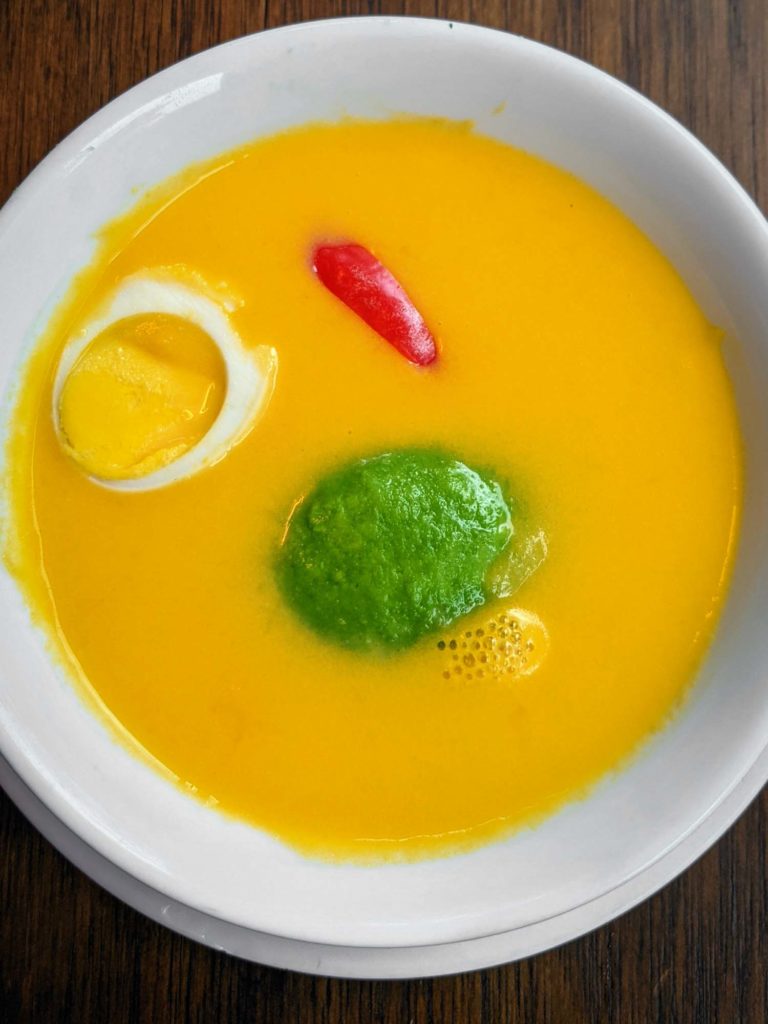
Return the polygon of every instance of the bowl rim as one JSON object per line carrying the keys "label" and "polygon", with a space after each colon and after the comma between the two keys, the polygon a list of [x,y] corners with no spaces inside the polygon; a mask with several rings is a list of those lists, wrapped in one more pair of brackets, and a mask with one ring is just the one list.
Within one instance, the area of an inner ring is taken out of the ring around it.
{"label": "bowl rim", "polygon": [[[47,188],[48,179],[77,161],[85,150],[116,125],[131,119],[152,99],[178,86],[180,69],[185,69],[185,79],[194,79],[196,68],[214,56],[225,70],[228,54],[238,48],[258,46],[257,40],[279,34],[286,37],[340,32],[345,33],[401,31],[421,33],[425,39],[447,29],[470,41],[491,40],[512,50],[519,47],[537,54],[543,60],[571,68],[575,66],[597,86],[622,94],[625,100],[664,123],[709,171],[711,179],[751,222],[768,252],[768,227],[758,207],[718,159],[681,124],[641,94],[600,69],[545,44],[499,30],[441,19],[376,16],[317,20],[280,27],[231,40],[181,60],[143,80],[102,107],[60,141],[13,192],[0,212],[0,236],[7,229],[23,206],[35,202],[35,195]],[[52,813],[95,850],[123,869],[132,861],[131,873],[139,880],[189,906],[199,905],[178,879],[154,873],[149,865],[133,856],[116,836],[106,836],[84,816],[77,816],[59,792],[52,789],[36,765],[26,759],[22,748],[0,728],[0,750],[21,778]],[[657,873],[645,897],[690,865],[731,825],[768,778],[768,740],[746,775],[742,774],[694,827],[680,835],[674,847],[665,850],[641,872],[668,859],[670,852],[686,840],[687,852],[682,864],[675,862],[667,872]],[[384,941],[372,943],[368,934],[341,929],[333,940],[325,937],[320,941],[342,945],[386,945]],[[413,946],[445,941],[439,921],[431,931],[423,929],[414,938]],[[281,932],[278,922],[266,922],[263,931],[307,941],[318,941],[318,935],[310,929],[303,934]],[[484,931],[471,930],[464,938],[498,934],[508,930],[499,917]],[[725,821],[712,822],[714,812],[727,798],[733,809]],[[578,905],[587,906],[619,887],[615,886]],[[449,941],[458,941],[463,937],[456,933]]]}
{"label": "bowl rim", "polygon": [[[87,844],[54,815],[24,783],[0,754],[0,784],[32,825],[73,864],[101,887],[143,915],[184,937],[248,961],[319,976],[368,980],[401,980],[454,975],[517,961],[558,947],[604,925],[643,902],[690,865],[687,846],[696,838],[692,835],[645,872],[590,902],[561,915],[513,931],[443,944],[397,947],[356,947],[318,943],[256,931],[210,915],[170,899],[129,874]],[[746,779],[715,811],[718,835],[722,835],[751,801],[760,784]],[[768,770],[765,763],[754,767],[749,776]]]}

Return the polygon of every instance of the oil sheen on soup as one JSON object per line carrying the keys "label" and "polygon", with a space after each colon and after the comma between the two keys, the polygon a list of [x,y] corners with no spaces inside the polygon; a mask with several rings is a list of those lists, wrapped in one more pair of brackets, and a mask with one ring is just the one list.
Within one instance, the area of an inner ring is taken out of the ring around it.
{"label": "oil sheen on soup", "polygon": [[624,764],[679,706],[710,641],[728,583],[741,502],[741,439],[719,339],[669,262],[623,214],[582,182],[545,162],[450,122],[396,121],[311,126],[240,148],[158,187],[104,230],[93,263],[81,273],[27,363],[14,412],[6,461],[11,514],[4,554],[38,623],[85,696],[187,790],[312,855],[355,860],[439,855],[484,842],[541,819]]}

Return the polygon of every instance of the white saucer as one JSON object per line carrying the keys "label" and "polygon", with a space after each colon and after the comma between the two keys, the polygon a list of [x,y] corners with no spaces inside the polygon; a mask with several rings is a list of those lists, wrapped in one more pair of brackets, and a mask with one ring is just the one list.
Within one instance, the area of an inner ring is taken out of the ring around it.
{"label": "white saucer", "polygon": [[747,483],[739,553],[720,627],[686,708],[621,771],[535,827],[456,857],[370,865],[323,862],[306,858],[268,834],[191,799],[107,730],[53,661],[12,576],[0,568],[0,749],[15,773],[0,771],[14,800],[62,852],[109,890],[151,917],[190,937],[264,963],[317,973],[364,977],[403,977],[457,972],[528,956],[591,930],[640,901],[690,864],[730,825],[768,777],[768,704],[767,695],[768,515],[768,228],[758,209],[714,157],[666,115],[613,79],[556,51],[503,33],[431,20],[374,18],[326,21],[259,34],[201,53],[135,87],[104,108],[57,147],[20,187],[0,214],[0,299],[4,330],[0,353],[0,391],[9,413],[20,366],[73,274],[91,260],[94,234],[135,200],[136,190],[260,135],[342,115],[376,120],[396,112],[473,122],[481,133],[527,150],[582,178],[625,212],[670,259],[711,321],[720,325],[743,428]]}
{"label": "white saucer", "polygon": [[[213,948],[259,964],[318,975],[362,979],[399,979],[453,974],[495,966],[539,953],[580,936],[592,928],[608,922],[650,896],[686,866],[701,840],[695,832],[644,872],[599,899],[570,912],[530,926],[483,938],[439,945],[383,948],[323,945],[282,938],[231,924],[171,900],[126,873],[88,846],[52,814],[0,756],[0,784],[24,815],[65,857],[106,890],[141,913],[176,932]],[[766,766],[759,762],[711,815],[706,827],[718,838],[758,793]]]}

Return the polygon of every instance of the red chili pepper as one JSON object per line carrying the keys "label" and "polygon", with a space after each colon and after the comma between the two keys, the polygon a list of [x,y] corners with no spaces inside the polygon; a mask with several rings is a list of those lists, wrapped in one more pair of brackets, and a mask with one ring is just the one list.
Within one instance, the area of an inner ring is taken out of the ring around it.
{"label": "red chili pepper", "polygon": [[402,287],[389,270],[366,249],[358,244],[319,245],[313,253],[313,268],[320,280],[328,290],[343,302],[367,324],[413,363],[424,366],[433,362],[437,356],[436,343],[428,327]]}

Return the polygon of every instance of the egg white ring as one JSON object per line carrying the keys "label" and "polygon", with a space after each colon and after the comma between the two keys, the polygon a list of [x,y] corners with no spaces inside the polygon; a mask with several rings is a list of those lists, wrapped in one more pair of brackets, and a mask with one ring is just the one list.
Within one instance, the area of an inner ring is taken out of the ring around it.
{"label": "egg white ring", "polygon": [[60,424],[59,407],[61,393],[68,376],[78,359],[95,338],[115,322],[137,315],[160,313],[184,318],[204,331],[218,348],[225,364],[226,376],[226,395],[216,419],[197,444],[165,466],[140,477],[111,480],[88,474],[95,483],[113,490],[128,491],[145,491],[169,485],[216,464],[249,433],[258,414],[266,404],[272,392],[277,368],[277,352],[272,346],[261,345],[249,350],[243,344],[220,305],[191,287],[166,278],[138,275],[125,279],[99,315],[76,337],[69,342],[61,355],[53,387],[53,419],[57,433],[64,446],[68,446]]}

